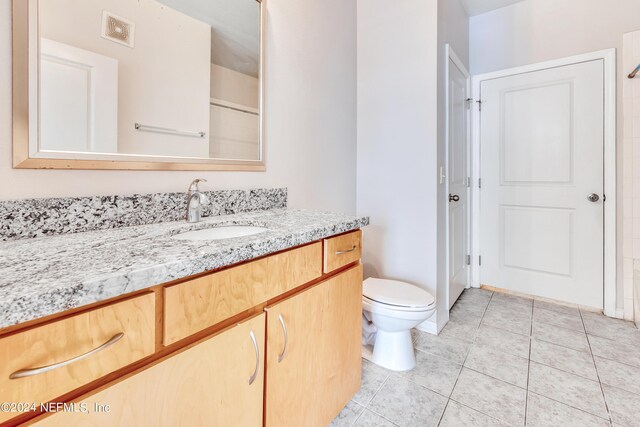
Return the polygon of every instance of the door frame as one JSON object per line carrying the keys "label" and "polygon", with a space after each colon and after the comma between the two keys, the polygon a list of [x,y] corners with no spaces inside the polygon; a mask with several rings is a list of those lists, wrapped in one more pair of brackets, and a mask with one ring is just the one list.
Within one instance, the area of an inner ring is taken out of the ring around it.
{"label": "door frame", "polygon": [[481,191],[479,187],[480,169],[480,110],[477,103],[481,98],[481,82],[488,80],[597,60],[603,60],[604,67],[604,192],[606,199],[604,206],[604,258],[603,262],[604,272],[604,302],[603,306],[605,315],[613,317],[622,317],[616,308],[617,290],[617,200],[616,139],[617,129],[616,106],[616,48],[602,50],[488,73],[473,76],[473,95],[476,105],[473,109],[471,154],[472,174],[472,248],[472,287],[480,287],[480,237],[479,233],[480,219],[480,203]]}
{"label": "door frame", "polygon": [[[445,67],[445,80],[446,84],[445,97],[445,150],[444,175],[440,175],[445,187],[445,197],[449,196],[450,148],[450,89],[450,62],[453,62],[462,73],[466,79],[467,85],[467,96],[472,99],[472,83],[471,76],[465,65],[449,44],[445,44],[445,51],[446,62]],[[445,267],[447,284],[446,291],[446,297],[447,311],[449,313],[450,297],[450,204],[447,198],[446,203],[446,230]],[[471,200],[473,196],[471,189],[467,186],[467,244],[468,252],[473,260],[471,242],[473,238],[471,230],[472,222],[472,205]],[[472,119],[471,109],[467,109],[467,177],[471,178],[472,126],[471,127]],[[468,278],[466,288],[469,288],[471,284],[472,269],[470,264],[468,272]]]}

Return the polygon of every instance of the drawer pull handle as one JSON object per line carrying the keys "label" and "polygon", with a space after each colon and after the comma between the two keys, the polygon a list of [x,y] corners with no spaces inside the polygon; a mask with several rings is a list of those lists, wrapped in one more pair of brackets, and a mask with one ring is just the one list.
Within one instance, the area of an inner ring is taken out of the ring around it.
{"label": "drawer pull handle", "polygon": [[353,245],[351,249],[342,251],[336,251],[336,255],[341,255],[353,252],[357,249],[357,246],[355,245]]}
{"label": "drawer pull handle", "polygon": [[283,318],[281,314],[278,317],[279,320],[283,331],[284,333],[284,347],[282,352],[278,357],[278,363],[282,362],[286,354],[288,346],[288,338],[287,329]]}
{"label": "drawer pull handle", "polygon": [[124,333],[121,332],[115,335],[103,344],[81,355],[75,357],[71,359],[50,365],[41,367],[19,370],[13,373],[8,377],[11,379],[15,379],[32,376],[48,372],[65,366],[77,362],[103,350],[112,345],[124,337]]}
{"label": "drawer pull handle", "polygon": [[252,341],[255,351],[256,356],[255,365],[255,369],[249,380],[249,385],[253,384],[253,383],[257,377],[259,370],[259,366],[260,356],[259,349],[255,335],[253,331],[250,331],[250,337]]}

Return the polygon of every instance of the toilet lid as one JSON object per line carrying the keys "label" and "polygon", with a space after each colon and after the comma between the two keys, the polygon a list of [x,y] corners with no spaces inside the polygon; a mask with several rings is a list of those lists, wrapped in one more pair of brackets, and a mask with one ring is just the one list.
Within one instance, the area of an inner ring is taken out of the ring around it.
{"label": "toilet lid", "polygon": [[426,291],[416,286],[403,282],[392,280],[373,278],[367,278],[363,284],[363,295],[369,299],[383,304],[401,307],[418,308],[432,306],[435,302],[434,297]]}

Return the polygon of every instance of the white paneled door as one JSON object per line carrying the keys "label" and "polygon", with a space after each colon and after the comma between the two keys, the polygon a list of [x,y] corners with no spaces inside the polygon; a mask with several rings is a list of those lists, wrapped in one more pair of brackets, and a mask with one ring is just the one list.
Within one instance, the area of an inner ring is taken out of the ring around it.
{"label": "white paneled door", "polygon": [[468,78],[465,72],[459,68],[455,61],[449,59],[448,114],[448,157],[449,219],[449,308],[454,304],[469,282],[469,268],[467,256],[470,252],[469,247],[469,190],[468,186],[469,168],[469,121]]}
{"label": "white paneled door", "polygon": [[481,163],[480,219],[481,253],[480,280],[482,284],[597,308],[603,308],[604,154],[604,60],[595,60],[483,81],[481,87],[482,108],[480,113]]}
{"label": "white paneled door", "polygon": [[40,42],[40,133],[39,150],[58,151],[118,153],[118,63],[116,59],[41,37]]}

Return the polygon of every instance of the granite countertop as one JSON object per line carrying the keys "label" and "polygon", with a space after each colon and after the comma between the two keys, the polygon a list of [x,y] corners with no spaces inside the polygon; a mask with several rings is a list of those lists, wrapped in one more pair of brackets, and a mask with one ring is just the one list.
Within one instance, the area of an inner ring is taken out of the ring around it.
{"label": "granite countertop", "polygon": [[[0,328],[6,327],[132,292],[297,246],[333,235],[360,228],[370,223],[368,218],[318,211],[276,209],[266,211],[250,212],[206,218],[200,223],[170,222],[39,238],[0,242]],[[269,231],[250,236],[214,241],[190,241],[171,239],[173,235],[186,231],[232,224],[265,226]]]}

